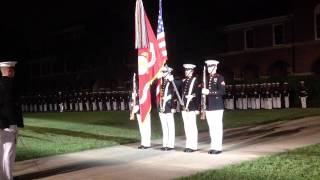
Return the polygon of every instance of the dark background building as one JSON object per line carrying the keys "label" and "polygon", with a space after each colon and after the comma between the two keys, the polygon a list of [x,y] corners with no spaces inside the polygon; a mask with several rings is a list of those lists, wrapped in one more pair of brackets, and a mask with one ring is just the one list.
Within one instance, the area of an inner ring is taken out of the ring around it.
{"label": "dark background building", "polygon": [[254,80],[261,78],[276,77],[274,76],[283,77],[289,75],[304,75],[319,74],[320,64],[320,14],[320,2],[317,0],[300,1],[294,0],[288,3],[288,12],[279,16],[272,16],[261,19],[232,24],[224,27],[223,29],[225,40],[225,48],[220,55],[223,60],[223,72],[229,79]]}
{"label": "dark background building", "polygon": [[[134,16],[135,0],[125,0],[113,2],[95,1],[85,2],[73,1],[61,2],[57,1],[47,2],[24,2],[0,6],[0,53],[2,59],[19,60],[18,71],[23,90],[27,92],[63,89],[96,88],[102,87],[112,89],[122,88],[129,89],[132,73],[137,70],[137,56],[134,47]],[[318,35],[317,6],[319,2],[315,0],[302,1],[271,1],[263,0],[258,2],[253,0],[213,2],[209,1],[193,2],[187,2],[180,0],[171,1],[163,0],[164,19],[169,60],[168,64],[175,69],[174,74],[182,76],[182,63],[196,63],[200,74],[204,60],[210,58],[217,58],[221,60],[220,72],[230,79],[256,79],[275,75],[302,74],[318,73],[319,66],[317,45]],[[147,13],[154,29],[157,25],[158,1],[143,1]]]}

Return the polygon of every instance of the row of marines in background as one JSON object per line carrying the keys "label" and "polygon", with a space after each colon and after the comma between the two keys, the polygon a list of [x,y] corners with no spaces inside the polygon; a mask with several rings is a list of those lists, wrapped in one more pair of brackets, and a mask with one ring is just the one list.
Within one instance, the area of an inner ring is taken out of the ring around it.
{"label": "row of marines in background", "polygon": [[21,96],[22,102],[22,112],[52,112],[77,111],[109,111],[126,110],[130,110],[129,104],[131,96],[129,91],[106,91],[102,89],[98,91],[90,91],[88,90],[76,92],[66,92],[60,91],[53,93],[40,94],[31,96]]}
{"label": "row of marines in background", "polygon": [[[68,93],[60,91],[54,93],[50,93],[27,96],[21,96],[21,107],[23,112],[47,112],[84,111],[108,111],[131,110],[130,102],[131,100],[131,91],[109,91],[102,89],[98,91],[88,91],[70,92]],[[226,85],[226,93],[224,96],[224,103],[225,109],[233,110],[234,109],[267,109],[290,108],[290,96],[291,92],[287,81],[281,84],[277,82],[274,83],[246,84]],[[302,80],[299,84],[298,94],[301,101],[301,107],[306,109],[307,105],[306,100],[308,96],[308,91]],[[177,109],[178,113],[181,110]]]}
{"label": "row of marines in background", "polygon": [[[281,84],[278,82],[273,83],[249,84],[226,85],[226,93],[224,99],[225,109],[269,109],[290,108],[290,99],[291,99],[290,95],[292,93],[287,82]],[[298,87],[298,95],[301,102],[301,107],[306,109],[307,103],[308,91],[304,83],[304,81],[300,81]]]}

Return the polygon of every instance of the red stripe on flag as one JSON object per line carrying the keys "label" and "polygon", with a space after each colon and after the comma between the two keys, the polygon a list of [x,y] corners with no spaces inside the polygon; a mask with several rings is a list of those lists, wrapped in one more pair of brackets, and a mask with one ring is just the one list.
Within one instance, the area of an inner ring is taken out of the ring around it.
{"label": "red stripe on flag", "polygon": [[[162,2],[163,1],[159,0],[159,13],[158,18],[157,35],[157,39],[160,50],[162,60],[161,64],[163,65],[160,68],[162,68],[164,63],[166,62],[167,58],[167,52],[166,48],[165,35],[163,19],[162,14]],[[159,91],[156,92],[157,103],[159,104],[160,100],[160,91]],[[157,85],[157,89],[159,89],[160,90],[161,82],[162,81],[158,81]],[[161,69],[158,69],[158,70],[159,71]]]}

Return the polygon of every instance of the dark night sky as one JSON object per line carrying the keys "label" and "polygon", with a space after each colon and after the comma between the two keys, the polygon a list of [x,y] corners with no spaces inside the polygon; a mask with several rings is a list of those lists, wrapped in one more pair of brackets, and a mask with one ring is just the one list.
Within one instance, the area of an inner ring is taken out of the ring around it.
{"label": "dark night sky", "polygon": [[[49,32],[53,32],[61,28],[79,24],[89,24],[93,31],[104,35],[109,42],[116,49],[122,49],[122,53],[133,50],[134,28],[134,12],[135,0],[119,0],[108,1],[67,1],[59,3],[61,1],[44,1],[38,2],[28,1],[7,5],[0,6],[0,52],[3,57],[13,57],[25,59],[25,52],[31,41],[37,41],[43,39]],[[239,1],[231,0],[215,1],[209,0],[203,1],[167,0],[163,0],[163,9],[169,56],[171,51],[182,51],[187,49],[212,48],[212,41],[215,41],[214,30],[218,27],[225,25],[248,20],[252,20],[286,14],[289,8],[284,0],[279,2],[267,0],[245,0]],[[158,0],[143,0],[145,9],[155,30],[156,22],[157,22],[158,4]]]}

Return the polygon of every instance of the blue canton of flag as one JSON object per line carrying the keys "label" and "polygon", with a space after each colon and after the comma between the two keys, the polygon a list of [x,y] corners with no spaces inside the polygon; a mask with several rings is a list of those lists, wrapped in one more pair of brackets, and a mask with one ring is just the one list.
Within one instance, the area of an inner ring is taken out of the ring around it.
{"label": "blue canton of flag", "polygon": [[165,60],[167,60],[167,54],[165,38],[164,26],[163,22],[162,13],[162,0],[159,0],[159,14],[158,19],[157,34],[157,38],[159,45],[160,50],[162,55]]}

